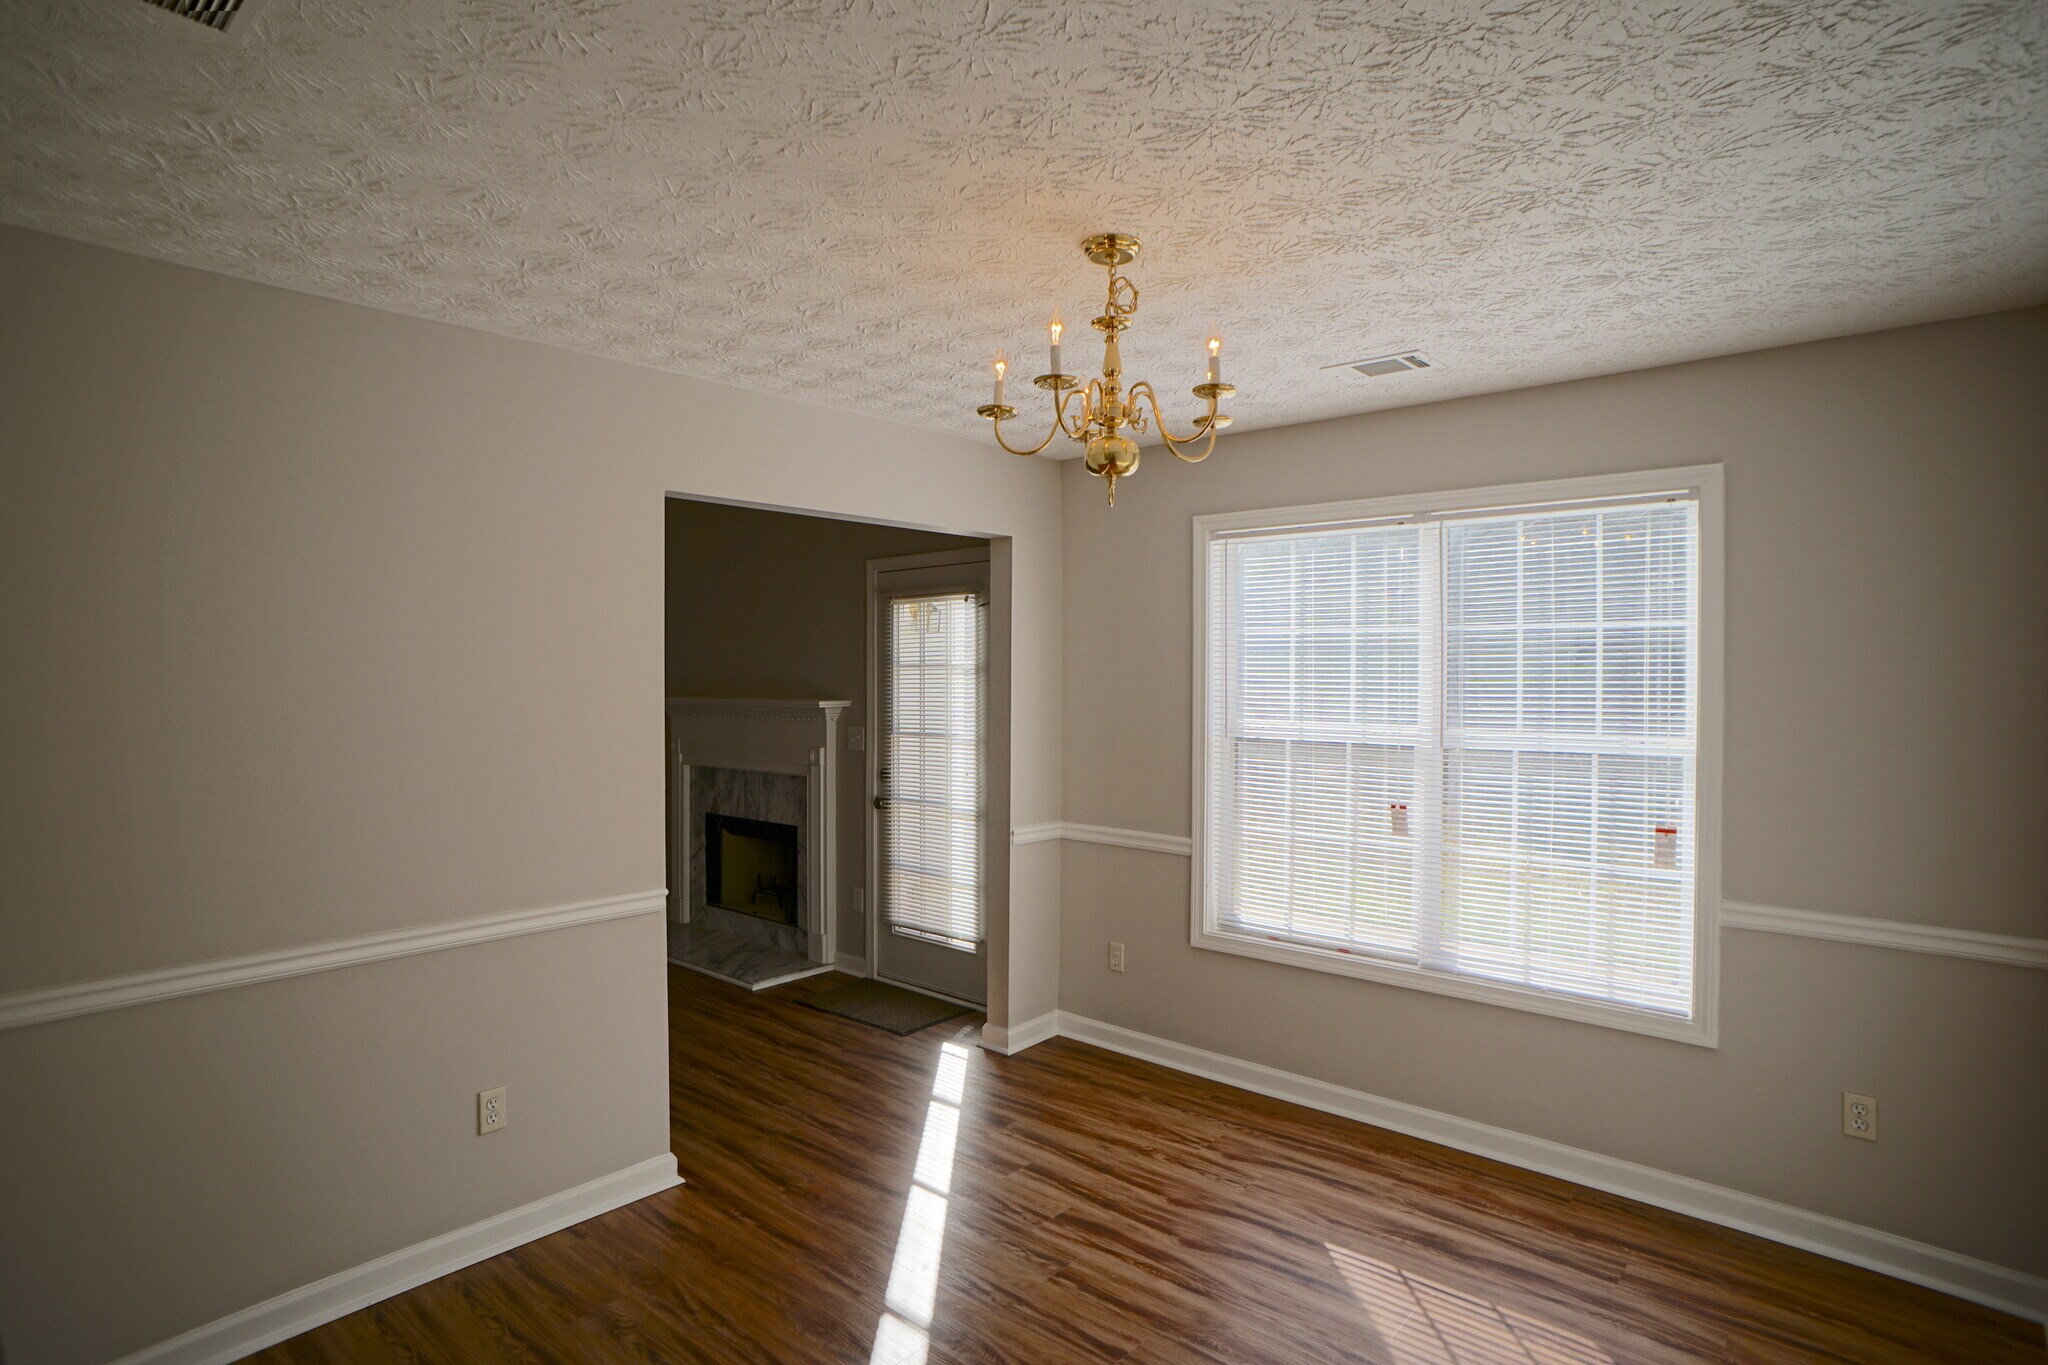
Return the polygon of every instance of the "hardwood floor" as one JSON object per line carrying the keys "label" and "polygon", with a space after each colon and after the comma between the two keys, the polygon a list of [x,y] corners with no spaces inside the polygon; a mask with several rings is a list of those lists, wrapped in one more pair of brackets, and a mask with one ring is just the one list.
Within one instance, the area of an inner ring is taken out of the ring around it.
{"label": "hardwood floor", "polygon": [[980,1052],[954,1021],[902,1038],[796,1005],[829,975],[756,994],[670,967],[673,1136],[686,1184],[323,1326],[256,1358],[282,1362],[999,1362],[1042,1365],[1071,1361],[1420,1365],[1633,1365],[1683,1361],[2048,1362],[2041,1327],[1839,1263],[1492,1162],[1058,1040],[1009,1059]]}

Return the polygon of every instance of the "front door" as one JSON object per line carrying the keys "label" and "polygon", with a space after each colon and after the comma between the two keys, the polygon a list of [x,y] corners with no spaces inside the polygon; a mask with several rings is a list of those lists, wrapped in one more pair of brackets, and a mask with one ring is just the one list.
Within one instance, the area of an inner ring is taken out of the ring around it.
{"label": "front door", "polygon": [[984,561],[876,570],[874,575],[878,717],[874,791],[877,922],[875,972],[879,978],[980,1004],[986,1001],[985,885],[988,573]]}

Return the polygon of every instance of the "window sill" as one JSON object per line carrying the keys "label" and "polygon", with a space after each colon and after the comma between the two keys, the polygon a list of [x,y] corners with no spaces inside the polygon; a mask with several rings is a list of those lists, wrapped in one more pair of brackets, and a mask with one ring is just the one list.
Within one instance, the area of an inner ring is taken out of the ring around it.
{"label": "window sill", "polygon": [[1193,947],[1367,980],[1711,1048],[1719,1046],[1713,1030],[1698,1018],[1684,1019],[1519,987],[1503,985],[1338,951],[1323,950],[1197,926],[1190,939]]}

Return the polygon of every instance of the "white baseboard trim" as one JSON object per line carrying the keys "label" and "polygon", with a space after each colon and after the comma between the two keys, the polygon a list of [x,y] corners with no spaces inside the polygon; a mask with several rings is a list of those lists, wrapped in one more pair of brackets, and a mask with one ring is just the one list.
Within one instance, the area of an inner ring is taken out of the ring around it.
{"label": "white baseboard trim", "polygon": [[2048,1280],[1888,1233],[1692,1179],[1219,1054],[1062,1011],[1055,1017],[1058,1035],[1242,1089],[1388,1129],[1702,1219],[1883,1273],[2037,1321],[2048,1322]]}
{"label": "white baseboard trim", "polygon": [[116,1365],[221,1365],[462,1268],[681,1183],[674,1155],[664,1154],[599,1179],[403,1249],[278,1296],[122,1358]]}
{"label": "white baseboard trim", "polygon": [[46,1023],[87,1014],[522,935],[584,925],[666,910],[667,891],[658,889],[580,902],[476,917],[143,972],[0,995],[0,1030]]}
{"label": "white baseboard trim", "polygon": [[867,979],[872,976],[871,964],[868,958],[841,951],[836,954],[833,966],[835,971]]}
{"label": "white baseboard trim", "polygon": [[986,1050],[1005,1055],[1015,1055],[1030,1047],[1056,1037],[1060,1031],[1061,1012],[1054,1010],[1005,1029],[991,1024],[983,1024],[981,1032],[981,1046]]}

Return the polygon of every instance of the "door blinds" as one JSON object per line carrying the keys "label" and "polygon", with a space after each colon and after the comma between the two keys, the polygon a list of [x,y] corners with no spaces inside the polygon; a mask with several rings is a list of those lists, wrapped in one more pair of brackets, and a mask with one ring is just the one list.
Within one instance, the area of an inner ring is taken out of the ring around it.
{"label": "door blinds", "polygon": [[884,671],[885,746],[881,758],[887,804],[883,821],[883,906],[891,930],[970,949],[985,938],[982,890],[984,787],[982,740],[986,665],[985,611],[977,597],[959,592],[887,599]]}
{"label": "door blinds", "polygon": [[1209,544],[1206,903],[1214,929],[1668,1014],[1692,1012],[1698,506],[1691,498],[1660,494],[1655,500],[1426,516],[1396,523],[1219,533]]}

